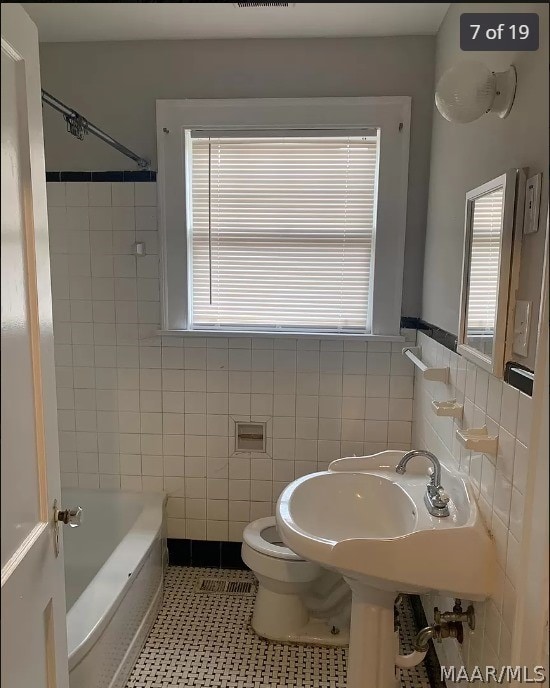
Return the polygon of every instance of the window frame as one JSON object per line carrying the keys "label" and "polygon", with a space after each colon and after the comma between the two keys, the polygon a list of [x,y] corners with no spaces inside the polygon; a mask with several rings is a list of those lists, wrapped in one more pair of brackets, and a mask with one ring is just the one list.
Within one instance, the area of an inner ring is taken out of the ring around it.
{"label": "window frame", "polygon": [[[364,339],[385,337],[400,338],[400,327],[407,205],[411,98],[407,96],[377,97],[284,99],[278,98],[156,100],[158,167],[159,226],[161,253],[161,334],[231,335],[268,336],[360,337]],[[186,132],[190,130],[230,131],[279,130],[331,130],[352,131],[378,128],[380,140],[376,224],[384,226],[384,232],[374,232],[374,272],[371,302],[371,331],[358,334],[264,330],[193,330],[189,321],[189,306],[191,295],[191,235],[188,230],[191,207],[188,179],[190,162],[186,150]]]}

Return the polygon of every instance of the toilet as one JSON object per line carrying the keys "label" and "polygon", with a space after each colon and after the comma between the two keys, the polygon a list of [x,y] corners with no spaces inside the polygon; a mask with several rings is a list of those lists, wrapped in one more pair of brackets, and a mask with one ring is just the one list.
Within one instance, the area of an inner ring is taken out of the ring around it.
{"label": "toilet", "polygon": [[252,522],[243,530],[242,559],[255,575],[258,581],[258,588],[251,625],[258,636],[271,640],[337,646],[346,646],[349,641],[349,628],[351,609],[351,590],[341,576],[301,557],[283,544],[277,530],[275,517],[265,517]]}

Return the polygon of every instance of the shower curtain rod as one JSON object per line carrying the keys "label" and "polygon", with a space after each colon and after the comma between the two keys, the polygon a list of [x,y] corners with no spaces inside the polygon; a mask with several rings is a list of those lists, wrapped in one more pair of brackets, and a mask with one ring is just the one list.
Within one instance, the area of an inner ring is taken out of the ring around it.
{"label": "shower curtain rod", "polygon": [[83,140],[85,134],[91,133],[126,156],[135,161],[139,167],[144,169],[150,167],[150,161],[139,156],[94,125],[76,111],[70,108],[53,96],[42,89],[42,101],[50,106],[62,114],[67,124],[67,131],[80,140]]}

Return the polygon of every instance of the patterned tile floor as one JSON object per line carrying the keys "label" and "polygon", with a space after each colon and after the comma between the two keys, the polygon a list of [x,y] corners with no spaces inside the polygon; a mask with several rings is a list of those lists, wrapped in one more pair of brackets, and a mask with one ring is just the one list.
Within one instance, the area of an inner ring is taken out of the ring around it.
{"label": "patterned tile floor", "polygon": [[[197,593],[194,588],[201,577],[226,578],[234,580],[253,581],[253,575],[247,571],[176,567],[169,567],[166,574],[164,602],[157,619],[127,683],[128,688],[345,688],[347,649],[291,645],[264,641],[256,636],[249,625],[255,596]],[[401,652],[410,652],[414,631],[409,603],[406,599],[401,608]],[[402,672],[402,688],[430,688],[424,666]]]}

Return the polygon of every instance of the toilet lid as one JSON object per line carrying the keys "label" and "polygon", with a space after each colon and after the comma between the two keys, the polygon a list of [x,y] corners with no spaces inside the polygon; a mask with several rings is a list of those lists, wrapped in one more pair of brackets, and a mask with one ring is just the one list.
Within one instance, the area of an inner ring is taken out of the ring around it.
{"label": "toilet lid", "polygon": [[254,521],[246,526],[243,533],[243,539],[253,549],[264,554],[275,558],[298,561],[305,561],[301,557],[284,545],[280,539],[276,527],[276,521],[275,517],[266,517]]}

